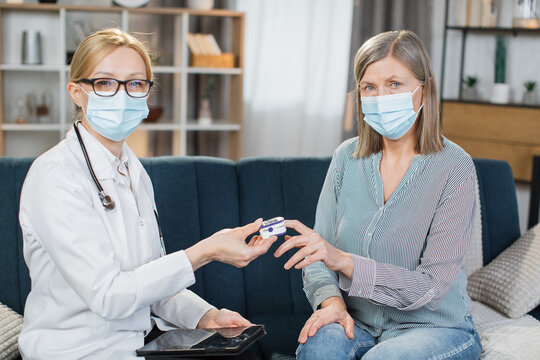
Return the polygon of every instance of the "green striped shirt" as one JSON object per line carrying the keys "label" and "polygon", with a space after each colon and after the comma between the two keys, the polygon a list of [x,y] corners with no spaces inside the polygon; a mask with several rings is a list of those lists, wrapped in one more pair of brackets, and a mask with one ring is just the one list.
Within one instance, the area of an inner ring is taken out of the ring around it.
{"label": "green striped shirt", "polygon": [[472,159],[457,145],[445,138],[443,151],[429,155],[416,155],[403,178],[385,204],[380,168],[381,152],[365,158],[354,158],[353,154],[358,144],[358,137],[343,142],[335,152],[318,202],[315,230],[332,245],[353,255],[354,271],[352,280],[340,273],[330,271],[320,262],[311,265],[303,270],[304,287],[307,297],[315,310],[324,299],[333,296],[341,296],[356,324],[382,340],[396,336],[407,329],[417,327],[452,327],[461,322],[468,313],[470,300],[466,292],[466,277],[463,265],[464,255],[472,234],[475,212],[476,173]]}

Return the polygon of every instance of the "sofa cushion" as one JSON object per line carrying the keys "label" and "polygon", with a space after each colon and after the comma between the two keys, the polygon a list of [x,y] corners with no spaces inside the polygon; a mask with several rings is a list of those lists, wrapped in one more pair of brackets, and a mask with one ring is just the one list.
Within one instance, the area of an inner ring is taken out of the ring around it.
{"label": "sofa cushion", "polygon": [[464,260],[464,264],[467,276],[469,276],[477,270],[481,268],[483,265],[482,238],[482,212],[480,198],[480,193],[478,182],[476,184],[476,210],[474,222],[474,228],[469,245],[467,249],[466,254]]}
{"label": "sofa cushion", "polygon": [[482,343],[482,352],[480,360],[537,360],[540,353],[540,321],[529,315],[526,315],[518,319],[511,319],[501,314],[487,306],[481,303],[473,301],[471,307],[471,312]]}
{"label": "sofa cushion", "polygon": [[20,193],[24,179],[33,159],[29,158],[16,159],[14,158],[3,158],[0,164],[0,200],[0,227],[2,230],[2,237],[9,241],[2,241],[2,250],[0,254],[0,298],[2,302],[19,313],[23,312],[25,300],[30,290],[30,281],[27,267],[24,261],[22,250],[22,235],[18,219],[18,214]]}
{"label": "sofa cushion", "polygon": [[488,263],[517,239],[519,238],[520,234],[517,199],[514,180],[511,167],[508,163],[500,160],[485,159],[473,158],[476,169],[480,192],[480,199],[482,206],[482,240],[484,265]]}
{"label": "sofa cushion", "polygon": [[[238,180],[240,204],[240,219],[243,224],[261,217],[267,219],[277,216],[283,216],[287,219],[296,219],[313,228],[317,202],[331,158],[246,158],[238,161]],[[296,314],[310,312],[310,307],[303,291],[301,271],[293,269],[284,272],[283,266],[293,253],[292,251],[278,259],[274,258],[273,253],[283,241],[281,237],[267,253],[254,260],[244,271],[245,285],[249,292],[246,296],[247,314],[250,317],[262,314]]]}
{"label": "sofa cushion", "polygon": [[[156,192],[155,197],[167,251],[172,252],[186,248],[222,229],[239,226],[238,192],[235,163],[225,159],[202,157],[160,157],[141,160],[151,179]],[[209,264],[195,273],[197,281],[190,289],[218,308],[225,307],[245,315],[245,297],[242,270],[218,262]]]}
{"label": "sofa cushion", "polygon": [[527,232],[486,266],[477,271],[469,277],[467,290],[471,298],[484,303],[512,318],[519,318],[533,309],[540,304],[540,223]]}
{"label": "sofa cushion", "polygon": [[5,305],[0,302],[0,360],[9,360],[18,358],[19,354],[18,345],[18,337],[22,327],[23,320],[22,316],[17,313]]}
{"label": "sofa cushion", "polygon": [[298,344],[297,340],[301,330],[305,322],[312,313],[290,314],[292,315],[282,314],[269,314],[257,315],[249,318],[250,321],[256,324],[264,324],[268,334],[259,340],[262,349],[263,359],[269,359],[287,358],[295,354]]}

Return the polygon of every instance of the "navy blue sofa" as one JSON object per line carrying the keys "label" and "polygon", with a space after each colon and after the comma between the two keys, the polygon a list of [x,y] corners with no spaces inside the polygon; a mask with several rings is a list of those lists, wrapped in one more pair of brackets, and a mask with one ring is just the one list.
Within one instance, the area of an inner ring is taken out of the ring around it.
{"label": "navy blue sofa", "polygon": [[[202,157],[159,157],[142,160],[153,182],[167,252],[173,252],[185,248],[223,228],[243,225],[259,217],[268,218],[280,215],[290,219],[297,219],[313,227],[317,200],[331,158],[249,158],[235,162],[222,159]],[[270,251],[242,270],[220,263],[212,263],[195,272],[197,281],[191,288],[214,305],[236,310],[255,323],[266,324],[268,335],[260,340],[254,349],[264,359],[294,354],[297,344],[296,339],[311,310],[302,289],[301,272],[296,270],[286,271],[282,268],[288,257],[275,259],[272,254],[282,240],[278,240]],[[0,266],[0,301],[22,314],[26,297],[30,289],[30,279],[22,254],[22,241],[18,218],[18,207],[21,186],[32,159],[0,158]],[[512,172],[507,162],[475,158],[479,182],[482,213],[484,260],[486,264],[520,236],[516,195]],[[540,309],[536,308],[531,314],[540,320]]]}

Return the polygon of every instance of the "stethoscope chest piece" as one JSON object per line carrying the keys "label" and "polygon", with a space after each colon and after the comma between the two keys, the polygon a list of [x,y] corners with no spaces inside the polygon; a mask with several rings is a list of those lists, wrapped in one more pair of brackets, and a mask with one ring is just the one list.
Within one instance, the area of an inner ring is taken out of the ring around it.
{"label": "stethoscope chest piece", "polygon": [[105,194],[102,192],[103,193],[99,193],[99,196],[102,204],[105,208],[109,210],[113,210],[115,207],[115,203],[111,198],[110,196]]}

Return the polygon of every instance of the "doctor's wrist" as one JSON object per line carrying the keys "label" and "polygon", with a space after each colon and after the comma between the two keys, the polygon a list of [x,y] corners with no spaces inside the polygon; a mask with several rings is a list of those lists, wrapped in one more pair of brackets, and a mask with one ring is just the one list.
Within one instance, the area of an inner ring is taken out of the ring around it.
{"label": "doctor's wrist", "polygon": [[185,250],[185,252],[191,264],[194,271],[203,266],[215,260],[215,256],[213,247],[208,243],[208,239],[204,239]]}

